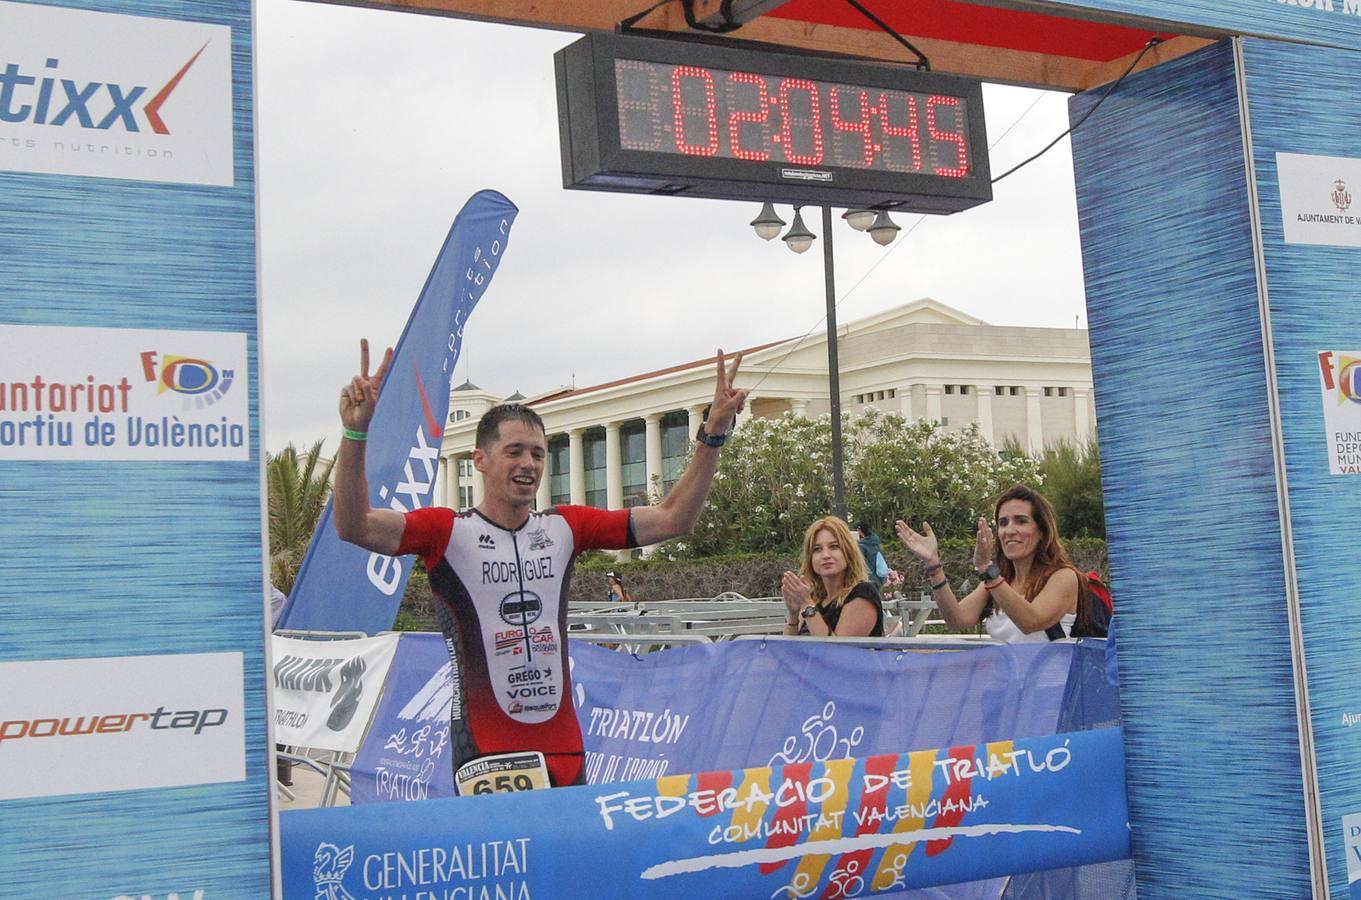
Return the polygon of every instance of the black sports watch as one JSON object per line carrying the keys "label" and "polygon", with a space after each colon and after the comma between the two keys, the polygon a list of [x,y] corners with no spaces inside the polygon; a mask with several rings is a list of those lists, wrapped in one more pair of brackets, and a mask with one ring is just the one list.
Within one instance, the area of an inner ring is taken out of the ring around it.
{"label": "black sports watch", "polygon": [[696,435],[696,440],[712,448],[721,448],[725,443],[728,438],[728,434],[716,435],[709,434],[705,429],[704,423],[701,423]]}
{"label": "black sports watch", "polygon": [[989,563],[986,569],[982,570],[977,573],[981,581],[985,583],[992,581],[1000,577],[1001,573],[997,563],[994,561]]}
{"label": "black sports watch", "polygon": [[817,607],[811,605],[800,609],[800,617],[804,619],[810,619],[819,613],[818,612]]}

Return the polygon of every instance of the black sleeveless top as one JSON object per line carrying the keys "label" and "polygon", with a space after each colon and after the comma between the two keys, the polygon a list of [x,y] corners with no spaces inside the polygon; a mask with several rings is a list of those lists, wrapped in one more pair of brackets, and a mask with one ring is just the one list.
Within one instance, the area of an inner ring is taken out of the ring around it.
{"label": "black sleeveless top", "polygon": [[[848,594],[844,603],[840,606],[828,603],[818,605],[817,609],[828,626],[830,632],[835,634],[844,605],[857,598],[865,599],[872,603],[876,612],[875,625],[868,636],[884,636],[882,603],[879,593],[872,583],[866,581],[856,584]],[[807,623],[800,623],[799,635],[809,634]]]}

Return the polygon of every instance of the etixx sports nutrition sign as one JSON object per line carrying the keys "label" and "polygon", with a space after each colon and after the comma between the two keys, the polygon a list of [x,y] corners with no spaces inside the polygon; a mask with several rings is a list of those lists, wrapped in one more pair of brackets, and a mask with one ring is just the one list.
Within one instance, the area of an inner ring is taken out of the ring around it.
{"label": "etixx sports nutrition sign", "polygon": [[145,181],[225,186],[234,185],[232,125],[231,29],[225,26],[0,1],[0,171],[103,177]]}

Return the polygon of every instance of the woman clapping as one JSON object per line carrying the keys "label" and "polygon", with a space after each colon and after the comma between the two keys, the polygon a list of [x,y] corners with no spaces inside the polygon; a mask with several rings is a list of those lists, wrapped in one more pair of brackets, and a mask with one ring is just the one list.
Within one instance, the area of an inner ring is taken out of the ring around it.
{"label": "woman clapping", "polygon": [[[899,519],[895,530],[905,546],[925,563],[933,597],[947,625],[956,630],[970,629],[982,621],[992,639],[1008,643],[1041,642],[1071,634],[1077,611],[1082,578],[1059,539],[1054,511],[1047,498],[1020,484],[1004,493],[995,505],[996,536],[986,519],[978,519],[973,563],[981,584],[962,599],[955,596],[940,560],[938,542],[929,523],[923,523],[921,534]],[[1057,624],[1063,629],[1046,633]],[[1000,541],[1000,559],[995,555]]]}
{"label": "woman clapping", "polygon": [[846,523],[838,517],[829,516],[813,521],[804,536],[799,573],[785,571],[782,580],[782,592],[788,612],[784,633],[858,637],[883,635],[883,618],[882,605],[878,592],[868,580],[866,563]]}

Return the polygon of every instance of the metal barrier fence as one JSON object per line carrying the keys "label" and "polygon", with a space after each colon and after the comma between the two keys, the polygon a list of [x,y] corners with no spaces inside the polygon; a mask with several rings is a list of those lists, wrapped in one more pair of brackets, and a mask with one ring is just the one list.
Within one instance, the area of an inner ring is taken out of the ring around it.
{"label": "metal barrier fence", "polygon": [[[355,754],[328,750],[320,750],[289,745],[276,745],[276,759],[281,759],[321,774],[324,778],[319,804],[320,808],[334,806],[341,791],[348,797],[350,792],[350,770]],[[314,631],[281,629],[274,632],[277,636],[302,640],[327,641],[367,638],[367,634],[361,631]],[[277,779],[278,771],[276,764],[276,790],[291,801],[296,799],[295,793]]]}
{"label": "metal barrier fence", "polygon": [[[787,619],[787,612],[781,597],[746,598],[734,592],[726,592],[713,598],[691,598],[663,601],[642,601],[628,604],[590,601],[580,601],[569,604],[569,636],[574,637],[601,632],[614,635],[657,634],[687,634],[704,635],[714,640],[731,640],[744,635],[782,635]],[[897,599],[884,602],[885,634],[894,637],[917,637],[938,609],[928,593],[915,600]]]}

